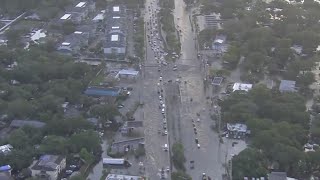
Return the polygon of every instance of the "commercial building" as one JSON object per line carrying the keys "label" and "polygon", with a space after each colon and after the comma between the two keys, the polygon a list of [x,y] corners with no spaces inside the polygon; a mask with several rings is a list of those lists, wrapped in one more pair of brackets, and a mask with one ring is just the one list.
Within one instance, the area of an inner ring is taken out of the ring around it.
{"label": "commercial building", "polygon": [[111,148],[112,152],[118,152],[122,153],[127,152],[131,150],[135,150],[139,148],[144,148],[144,138],[136,138],[128,140],[113,142]]}
{"label": "commercial building", "polygon": [[31,166],[32,177],[33,176],[34,176],[45,179],[56,180],[58,179],[58,177],[62,170],[66,168],[66,158],[62,156],[52,155],[44,155],[40,157],[39,160],[34,162]]}

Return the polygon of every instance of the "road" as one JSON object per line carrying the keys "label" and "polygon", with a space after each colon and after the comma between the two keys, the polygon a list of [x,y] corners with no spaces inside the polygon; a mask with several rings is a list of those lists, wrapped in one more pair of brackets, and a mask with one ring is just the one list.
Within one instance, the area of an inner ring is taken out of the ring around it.
{"label": "road", "polygon": [[[155,54],[150,45],[150,43],[146,42],[146,60],[141,65],[142,71],[139,83],[141,84],[139,92],[141,96],[141,100],[144,104],[140,115],[144,122],[145,132],[144,130],[145,137],[146,159],[145,165],[146,169],[146,176],[153,180],[160,179],[161,177],[161,169],[164,168],[170,167],[170,156],[169,152],[163,150],[163,145],[168,144],[168,136],[164,136],[158,133],[159,129],[164,133],[162,122],[163,124],[163,116],[159,107],[160,103],[158,91],[158,86],[160,74],[158,70],[159,65],[155,59]],[[150,22],[150,18],[156,13],[157,5],[156,0],[146,0],[145,22]],[[165,178],[170,180],[170,173],[165,173]],[[151,33],[146,27],[146,34],[150,35]],[[165,71],[165,66],[162,70]],[[150,6],[150,12],[148,9]],[[149,39],[146,37],[147,41]]]}
{"label": "road", "polygon": [[[224,166],[226,159],[230,159],[231,152],[236,154],[236,148],[232,148],[229,141],[228,142],[220,145],[218,134],[211,129],[213,122],[210,118],[210,104],[206,103],[206,96],[212,96],[211,91],[205,91],[203,83],[204,75],[204,66],[202,65],[202,61],[197,59],[196,40],[195,33],[193,32],[190,20],[191,12],[186,10],[183,0],[175,0],[175,7],[174,14],[176,27],[182,32],[181,41],[182,46],[181,49],[182,56],[176,63],[178,67],[178,72],[166,73],[167,78],[181,77],[181,82],[178,87],[172,82],[166,90],[166,94],[168,95],[177,91],[181,102],[176,102],[175,107],[179,107],[180,110],[168,108],[168,117],[173,117],[173,119],[167,121],[175,121],[174,126],[170,131],[174,131],[177,137],[170,136],[171,141],[180,141],[183,143],[185,150],[187,172],[194,180],[200,179],[202,173],[205,173],[213,179],[222,179],[222,175],[225,174],[225,170]],[[189,169],[189,163],[191,160],[195,161],[195,169]],[[199,139],[200,148],[198,148],[194,138]],[[194,125],[196,129],[197,134],[194,133]],[[196,122],[199,117],[200,122]],[[195,122],[193,126],[192,118]],[[199,113],[200,117],[196,114]]]}

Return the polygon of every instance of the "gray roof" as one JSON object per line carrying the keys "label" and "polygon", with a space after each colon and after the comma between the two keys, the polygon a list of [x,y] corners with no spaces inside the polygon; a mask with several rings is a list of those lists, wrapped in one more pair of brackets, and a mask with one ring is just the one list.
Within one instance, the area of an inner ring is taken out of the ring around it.
{"label": "gray roof", "polygon": [[280,93],[281,92],[295,92],[296,90],[296,86],[295,88],[296,81],[286,80],[281,80],[279,88]]}
{"label": "gray roof", "polygon": [[57,169],[61,162],[64,158],[63,156],[53,155],[44,155],[39,158],[39,159],[36,163],[31,169],[38,170],[51,171],[55,171]]}
{"label": "gray roof", "polygon": [[124,125],[126,127],[143,127],[143,121],[126,121]]}
{"label": "gray roof", "polygon": [[36,128],[41,128],[45,126],[46,124],[46,123],[34,120],[13,120],[10,125],[10,127],[15,128],[20,128],[24,126],[30,126]]}
{"label": "gray roof", "polygon": [[269,178],[267,179],[272,180],[287,180],[287,176],[286,172],[271,172],[271,174],[269,174]]}

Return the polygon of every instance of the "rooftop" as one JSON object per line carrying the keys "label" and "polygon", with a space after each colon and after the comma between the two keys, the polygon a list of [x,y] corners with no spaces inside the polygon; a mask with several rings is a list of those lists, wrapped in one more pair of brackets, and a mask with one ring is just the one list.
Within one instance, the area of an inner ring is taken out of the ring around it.
{"label": "rooftop", "polygon": [[71,16],[71,14],[67,14],[63,15],[60,19],[62,20],[66,20],[70,18]]}
{"label": "rooftop", "polygon": [[287,180],[287,176],[286,172],[272,172],[269,174],[269,178],[267,179],[272,180]]}
{"label": "rooftop", "polygon": [[57,169],[61,162],[64,158],[63,156],[53,155],[44,155],[39,158],[39,159],[31,169],[37,170],[54,171]]}
{"label": "rooftop", "polygon": [[220,86],[223,80],[223,77],[214,77],[212,81],[212,85],[215,85]]}
{"label": "rooftop", "polygon": [[113,6],[113,12],[119,12],[120,11],[120,7],[118,6]]}
{"label": "rooftop", "polygon": [[234,83],[233,88],[233,92],[241,90],[244,91],[249,92],[247,91],[251,90],[253,85],[251,84],[236,83]]}
{"label": "rooftop", "polygon": [[118,74],[121,75],[131,75],[136,76],[140,73],[138,72],[140,71],[130,70],[123,69],[119,71]]}
{"label": "rooftop", "polygon": [[296,92],[296,86],[295,88],[296,82],[297,81],[285,80],[281,80],[279,88],[280,93],[281,92]]}
{"label": "rooftop", "polygon": [[227,123],[227,130],[230,131],[234,131],[246,133],[247,131],[247,125],[238,123],[234,124]]}
{"label": "rooftop", "polygon": [[36,128],[41,128],[45,126],[46,124],[46,123],[34,120],[13,120],[10,125],[11,128],[20,128],[26,126],[30,126]]}
{"label": "rooftop", "polygon": [[99,13],[101,14],[97,14],[93,19],[93,21],[97,21],[105,19],[104,18],[104,13]]}
{"label": "rooftop", "polygon": [[6,153],[10,152],[13,147],[9,144],[4,145],[0,146],[0,153]]}
{"label": "rooftop", "polygon": [[87,2],[80,2],[74,7],[81,7],[79,8],[85,7],[86,3]]}
{"label": "rooftop", "polygon": [[111,41],[119,41],[119,35],[115,34],[111,35]]}
{"label": "rooftop", "polygon": [[92,96],[111,96],[116,97],[114,96],[119,96],[120,92],[120,89],[118,88],[106,88],[92,87],[88,87],[84,93],[87,95]]}
{"label": "rooftop", "polygon": [[140,176],[123,175],[115,174],[109,174],[106,178],[105,180],[144,180],[144,178]]}

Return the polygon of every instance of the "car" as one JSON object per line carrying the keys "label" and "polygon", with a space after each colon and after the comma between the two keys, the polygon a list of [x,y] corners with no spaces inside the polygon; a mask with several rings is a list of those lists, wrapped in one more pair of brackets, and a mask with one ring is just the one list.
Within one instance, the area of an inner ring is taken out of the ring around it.
{"label": "car", "polygon": [[169,144],[164,144],[163,149],[164,151],[168,151],[169,150],[168,145]]}
{"label": "car", "polygon": [[200,144],[198,142],[197,146],[199,150],[200,148]]}
{"label": "car", "polygon": [[195,138],[195,143],[198,144],[199,144],[199,142],[198,138]]}
{"label": "car", "polygon": [[68,175],[70,175],[74,172],[71,170],[66,170],[66,172],[64,172]]}
{"label": "car", "polygon": [[207,180],[207,178],[206,173],[202,173],[202,180]]}
{"label": "car", "polygon": [[165,110],[166,109],[162,108],[161,113],[164,114],[165,114]]}
{"label": "car", "polygon": [[197,118],[197,122],[200,122],[200,118]]}
{"label": "car", "polygon": [[160,94],[159,99],[162,100],[162,96]]}
{"label": "car", "polygon": [[177,77],[176,82],[180,83],[180,79],[178,78]]}
{"label": "car", "polygon": [[163,124],[163,129],[166,130],[167,129],[167,125],[165,124]]}
{"label": "car", "polygon": [[190,169],[194,169],[194,161],[192,161],[194,160],[190,161]]}
{"label": "car", "polygon": [[120,104],[117,106],[119,109],[124,107],[124,105],[122,104]]}
{"label": "car", "polygon": [[168,165],[166,168],[167,173],[168,172],[170,172],[170,167]]}
{"label": "car", "polygon": [[195,124],[193,122],[193,126],[195,129]]}
{"label": "car", "polygon": [[168,131],[166,129],[164,132],[164,135],[168,135]]}

